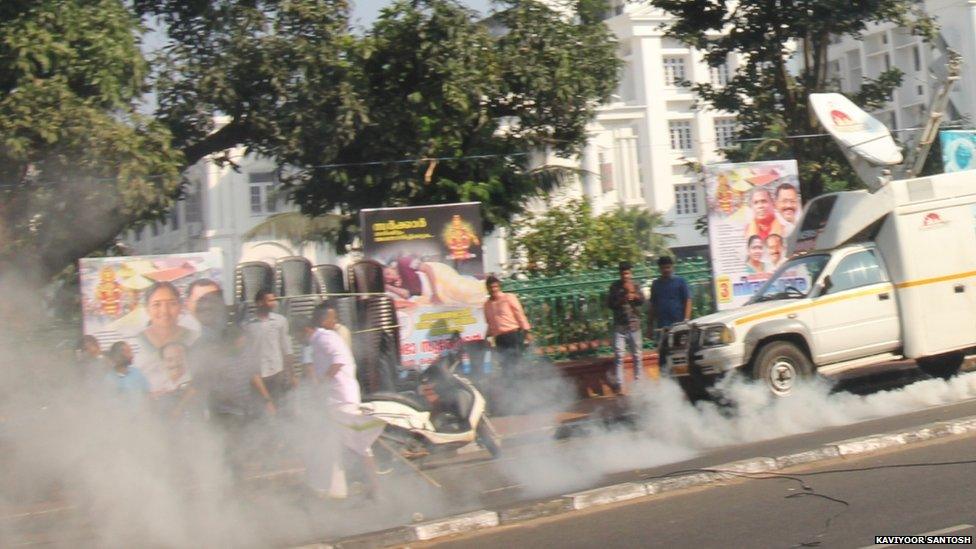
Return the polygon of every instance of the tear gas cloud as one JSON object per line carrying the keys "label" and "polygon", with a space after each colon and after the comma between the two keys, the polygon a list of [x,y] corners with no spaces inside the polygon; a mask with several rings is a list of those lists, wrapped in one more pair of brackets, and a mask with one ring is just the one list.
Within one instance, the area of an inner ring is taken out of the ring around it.
{"label": "tear gas cloud", "polygon": [[[485,479],[468,478],[461,493],[436,490],[414,474],[383,475],[381,501],[353,507],[320,501],[304,493],[293,480],[236,480],[227,464],[229,445],[222,431],[206,421],[174,423],[149,408],[119,399],[99,384],[84,380],[72,358],[43,337],[29,341],[7,329],[0,359],[0,546],[44,540],[60,545],[192,547],[197,546],[261,547],[303,543],[408,524],[417,511],[430,518],[484,507],[481,491],[491,488]],[[635,390],[629,404],[638,419],[635,429],[609,428],[586,437],[559,441],[552,439],[509,450],[493,466],[498,474],[521,486],[525,497],[560,494],[593,486],[611,473],[686,460],[712,448],[800,433],[976,397],[976,373],[949,380],[926,380],[898,390],[863,396],[831,392],[827,382],[807,384],[788,399],[772,399],[764,389],[732,379],[724,388],[737,404],[733,412],[710,403],[690,404],[671,381],[646,381]],[[259,469],[301,471],[300,444],[323,436],[299,415],[297,420],[276,426],[258,423],[246,437],[261,450],[248,456]],[[505,396],[523,406],[521,412],[548,410],[553,416],[576,400],[575,386],[560,378],[554,367],[532,364],[533,371]],[[72,512],[47,519],[45,511],[66,507]],[[283,433],[282,438],[267,440],[270,429]],[[30,321],[42,327],[44,319]]]}

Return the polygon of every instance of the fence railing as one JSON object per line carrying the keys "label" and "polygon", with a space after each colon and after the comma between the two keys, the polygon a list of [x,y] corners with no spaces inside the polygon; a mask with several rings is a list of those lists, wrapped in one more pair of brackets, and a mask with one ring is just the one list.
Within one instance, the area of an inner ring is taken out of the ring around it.
{"label": "fence railing", "polygon": [[[619,278],[618,270],[612,268],[543,278],[509,279],[503,282],[504,290],[518,295],[532,325],[537,347],[550,358],[569,358],[610,352],[610,335],[612,314],[606,303],[610,284]],[[707,258],[694,258],[676,263],[675,274],[685,279],[691,288],[694,317],[714,312],[711,275]],[[649,288],[651,281],[658,275],[656,266],[643,264],[634,267],[634,279],[642,289]],[[644,348],[652,348],[655,343],[645,336]],[[644,333],[647,334],[646,313],[642,318]]]}

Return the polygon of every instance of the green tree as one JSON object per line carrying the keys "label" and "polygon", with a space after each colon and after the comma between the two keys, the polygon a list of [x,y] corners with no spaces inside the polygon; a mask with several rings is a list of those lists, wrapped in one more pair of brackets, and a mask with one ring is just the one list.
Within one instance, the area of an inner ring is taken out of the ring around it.
{"label": "green tree", "polygon": [[11,0],[0,3],[0,274],[11,275],[14,265],[31,280],[46,280],[80,257],[109,245],[130,220],[161,214],[177,191],[182,157],[172,146],[170,134],[163,125],[138,113],[134,105],[144,92],[148,68],[137,41],[138,21],[120,0]]}
{"label": "green tree", "polygon": [[620,261],[643,262],[647,255],[658,256],[668,254],[667,242],[673,239],[673,235],[660,231],[670,225],[664,222],[662,214],[635,207],[620,209],[593,216],[592,207],[586,200],[572,200],[561,206],[552,207],[541,213],[528,215],[513,227],[515,233],[511,241],[513,255],[521,260],[516,269],[529,273],[550,276],[568,272],[616,266]]}
{"label": "green tree", "polygon": [[[344,244],[360,208],[470,200],[482,200],[488,226],[508,221],[527,198],[559,183],[564,172],[550,168],[530,169],[527,154],[540,149],[573,156],[585,140],[584,128],[598,103],[613,91],[619,66],[609,30],[594,22],[577,24],[532,1],[513,2],[485,23],[453,0],[400,1],[388,8],[365,37],[350,33],[348,2],[329,0],[9,0],[0,5],[0,165],[3,216],[0,225],[0,260],[7,266],[27,257],[36,262],[35,278],[45,280],[83,256],[108,246],[124,228],[162,215],[180,193],[180,172],[200,159],[238,145],[279,162],[293,200],[310,216],[342,215],[342,226],[330,231]],[[141,20],[159,29],[164,45],[146,60],[140,49]],[[153,118],[140,115],[136,107],[150,89],[159,103]],[[412,158],[445,158],[417,163]]]}
{"label": "green tree", "polygon": [[[763,0],[729,3],[717,0],[652,0],[652,4],[671,13],[675,19],[667,28],[669,34],[705,52],[707,60],[713,67],[725,63],[733,53],[741,55],[743,62],[726,86],[715,86],[709,83],[694,84],[693,88],[707,106],[737,115],[740,137],[762,138],[726,152],[732,161],[795,158],[799,164],[803,197],[810,198],[829,190],[837,190],[858,185],[856,177],[831,139],[782,139],[787,135],[801,135],[819,132],[807,100],[809,93],[838,91],[838,84],[828,76],[827,50],[833,36],[859,36],[872,23],[893,22],[927,38],[934,36],[935,27],[918,2],[907,0],[870,0],[855,2],[836,0]],[[900,83],[903,74],[893,67],[873,79],[864,79],[860,92],[851,97],[856,103],[868,109],[881,106]],[[797,69],[791,73],[790,64],[795,58]]]}
{"label": "green tree", "polygon": [[[371,122],[337,155],[343,162],[357,165],[303,169],[290,180],[295,198],[305,213],[316,215],[336,211],[346,214],[345,229],[355,224],[354,212],[365,207],[481,201],[487,229],[505,223],[522,210],[524,201],[558,185],[566,171],[552,168],[530,169],[528,151],[549,150],[563,156],[573,156],[585,142],[585,125],[594,115],[596,105],[614,90],[619,66],[610,32],[601,24],[579,24],[563,20],[557,13],[534,1],[511,2],[487,21],[480,22],[473,13],[452,0],[400,1],[385,9],[358,49],[368,93],[362,94]],[[311,150],[309,157],[289,159],[296,166],[313,166],[319,158]],[[396,161],[375,165],[367,164],[377,159]],[[438,159],[412,163],[417,158]]]}

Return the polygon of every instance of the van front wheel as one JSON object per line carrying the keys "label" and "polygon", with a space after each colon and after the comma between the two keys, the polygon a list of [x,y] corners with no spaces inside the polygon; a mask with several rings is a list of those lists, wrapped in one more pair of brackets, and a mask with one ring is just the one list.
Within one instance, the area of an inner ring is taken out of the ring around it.
{"label": "van front wheel", "polygon": [[773,341],[762,346],[756,356],[752,371],[753,378],[764,383],[775,396],[781,397],[790,395],[800,379],[811,377],[813,373],[813,365],[805,353],[793,343],[786,341]]}

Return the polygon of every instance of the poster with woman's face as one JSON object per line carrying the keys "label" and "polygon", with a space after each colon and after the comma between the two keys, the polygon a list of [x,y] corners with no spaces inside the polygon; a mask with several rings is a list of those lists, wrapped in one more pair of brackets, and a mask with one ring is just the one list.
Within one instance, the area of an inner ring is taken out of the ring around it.
{"label": "poster with woman's face", "polygon": [[197,300],[208,293],[222,290],[219,284],[223,270],[221,254],[212,252],[165,255],[92,258],[83,258],[79,264],[81,299],[83,311],[83,332],[98,339],[101,349],[106,352],[114,343],[121,341],[128,343],[133,352],[132,366],[142,371],[149,381],[153,392],[159,393],[178,385],[173,377],[186,377],[188,372],[177,374],[183,366],[178,363],[199,335],[200,325],[194,314]]}
{"label": "poster with woman's face", "polygon": [[801,211],[801,207],[797,165],[794,160],[708,165],[705,172],[710,249],[719,310],[736,307],[745,303],[753,294],[785,260],[785,242],[797,224]]}

